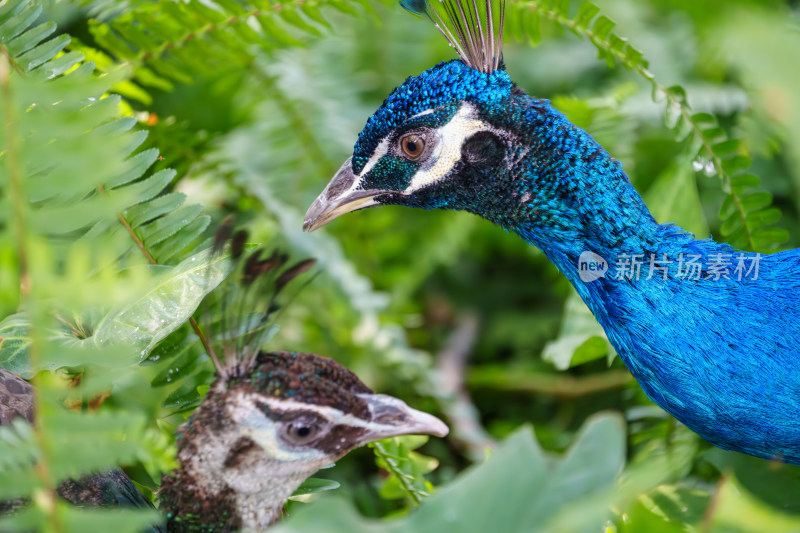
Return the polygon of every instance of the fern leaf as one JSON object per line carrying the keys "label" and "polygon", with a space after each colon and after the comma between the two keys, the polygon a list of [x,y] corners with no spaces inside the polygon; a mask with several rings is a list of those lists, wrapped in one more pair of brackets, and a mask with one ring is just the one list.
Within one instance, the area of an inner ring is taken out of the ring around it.
{"label": "fern leaf", "polygon": [[203,207],[196,204],[194,205],[184,206],[144,226],[139,233],[142,240],[149,248],[165,240],[187,226],[202,213]]}
{"label": "fern leaf", "polygon": [[56,31],[56,23],[48,22],[27,30],[26,32],[10,41],[7,47],[9,54],[16,56],[28,51],[41,41]]}
{"label": "fern leaf", "polygon": [[143,4],[124,14],[107,22],[91,21],[90,30],[96,42],[119,61],[132,62],[138,65],[146,64],[153,69],[147,72],[148,81],[140,77],[142,73],[138,68],[135,77],[144,84],[153,83],[153,72],[157,73],[158,79],[184,83],[190,81],[195,73],[207,72],[209,68],[241,68],[253,62],[252,46],[268,49],[303,46],[311,38],[322,36],[324,30],[330,27],[320,9],[323,5],[330,10],[336,10],[358,16],[362,15],[356,5],[371,9],[369,4],[352,0],[324,2],[308,2],[296,0],[252,0],[242,3],[229,0],[174,2],[170,0],[160,0],[155,4]]}
{"label": "fern leaf", "polygon": [[207,215],[203,215],[195,218],[190,222],[184,226],[168,240],[163,241],[153,247],[153,254],[163,263],[168,264],[172,262],[177,258],[186,256],[187,250],[196,249],[204,239],[203,239],[206,229],[210,226],[211,218]]}
{"label": "fern leaf", "polygon": [[165,214],[173,211],[182,205],[185,200],[186,196],[181,193],[172,192],[164,194],[153,199],[133,206],[127,209],[124,214],[125,217],[133,227],[138,227]]}
{"label": "fern leaf", "polygon": [[[155,343],[189,318],[201,297],[220,277],[208,275],[201,260],[170,270],[165,277],[153,278],[150,269],[131,268],[117,275],[123,257],[127,266],[160,260],[147,251],[139,233],[161,242],[159,251],[175,264],[194,252],[209,221],[193,205],[182,209],[183,195],[171,195],[157,204],[151,203],[168,187],[176,173],[166,170],[153,173],[149,170],[159,155],[153,150],[138,151],[147,134],[134,130],[135,120],[120,117],[120,98],[108,94],[109,88],[130,76],[130,70],[109,68],[101,77],[79,51],[63,52],[71,39],[66,34],[56,35],[53,23],[33,25],[43,9],[33,0],[8,0],[0,8],[0,124],[0,241],[13,244],[12,262],[20,265],[18,279],[1,278],[1,294],[15,293],[22,287],[20,299],[27,313],[9,317],[0,324],[0,363],[31,376],[44,369],[93,366],[96,370],[68,393],[77,397],[113,389],[120,390],[136,380],[125,380],[138,370],[135,364]],[[43,372],[36,376],[38,397],[33,441],[4,431],[0,436],[0,451],[8,462],[15,457],[31,457],[41,463],[34,469],[19,461],[17,469],[1,469],[0,486],[13,488],[14,495],[29,496],[36,489],[38,495],[26,512],[34,524],[53,524],[66,514],[56,502],[55,488],[61,479],[124,462],[157,463],[144,412],[131,405],[115,409],[113,414],[64,411],[65,387],[60,377]],[[89,307],[112,309],[96,329],[76,326],[61,316],[78,315]],[[54,311],[67,327],[65,333],[54,328]],[[124,216],[131,210],[140,213],[133,225]],[[141,290],[154,280],[160,282],[149,292]],[[62,521],[60,532],[77,531]],[[151,399],[157,408],[162,399],[156,393]],[[103,518],[110,525],[123,519]],[[175,238],[177,249],[165,243]],[[138,256],[127,252],[138,249],[144,252]],[[146,322],[143,315],[160,320]]]}
{"label": "fern leaf", "polygon": [[[16,418],[10,426],[0,426],[0,471],[5,471],[9,470],[29,467],[39,459],[39,455],[35,441],[35,434],[30,424],[22,418]],[[6,493],[6,497],[14,495]]]}
{"label": "fern leaf", "polygon": [[[18,232],[7,240],[18,242],[20,258],[29,255],[26,242],[34,236],[52,240],[53,236],[68,235],[93,250],[87,270],[100,270],[100,265],[91,265],[100,255],[112,253],[121,258],[133,249],[141,250],[140,261],[177,263],[195,252],[209,223],[200,206],[183,206],[184,195],[169,194],[162,200],[157,200],[174,178],[176,172],[166,169],[148,175],[148,170],[160,156],[154,148],[137,152],[147,133],[134,130],[135,120],[119,116],[120,97],[107,95],[108,88],[122,80],[129,71],[112,70],[105,76],[95,76],[92,63],[82,63],[83,55],[74,51],[53,59],[69,42],[69,35],[60,35],[47,40],[56,27],[48,22],[26,30],[42,9],[29,0],[13,0],[0,9],[0,42],[10,42],[5,56],[16,71],[3,74],[0,81],[5,87],[2,111],[5,122],[10,125],[3,140],[6,147],[0,170],[0,188],[11,192],[0,196],[0,212],[10,214],[0,218],[0,232],[11,231],[10,218],[14,219]],[[5,339],[0,345],[0,353],[6,362],[26,354],[28,345]],[[78,305],[62,295],[56,275],[49,288],[55,305]],[[32,363],[32,369],[52,367],[57,362],[41,360]],[[30,328],[45,327],[40,318],[31,320]],[[60,253],[68,254],[71,247],[60,246]],[[152,337],[164,336],[174,325]],[[130,212],[137,216],[131,220],[125,219]],[[109,305],[115,304],[112,298],[106,298]],[[152,252],[147,246],[158,246]]]}
{"label": "fern leaf", "polygon": [[175,170],[169,169],[165,169],[155,173],[147,178],[130,185],[125,191],[129,193],[140,202],[151,200],[159,195],[173,180],[176,174]]}

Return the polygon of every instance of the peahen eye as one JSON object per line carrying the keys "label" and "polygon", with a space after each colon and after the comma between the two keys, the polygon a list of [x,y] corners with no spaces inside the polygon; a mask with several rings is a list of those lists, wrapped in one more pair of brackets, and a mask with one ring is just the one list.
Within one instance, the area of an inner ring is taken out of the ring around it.
{"label": "peahen eye", "polygon": [[281,437],[290,444],[301,446],[310,444],[322,436],[327,432],[328,425],[326,421],[316,416],[307,415],[303,415],[287,421],[281,426]]}
{"label": "peahen eye", "polygon": [[410,133],[401,137],[400,142],[400,148],[408,159],[415,160],[419,158],[424,152],[426,142],[424,137],[417,133]]}

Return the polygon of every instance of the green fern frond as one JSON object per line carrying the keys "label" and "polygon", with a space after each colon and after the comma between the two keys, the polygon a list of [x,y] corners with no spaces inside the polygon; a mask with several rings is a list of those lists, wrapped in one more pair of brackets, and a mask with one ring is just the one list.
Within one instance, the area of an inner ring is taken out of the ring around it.
{"label": "green fern frond", "polygon": [[568,0],[508,0],[508,32],[518,40],[526,40],[534,46],[541,41],[541,19],[549,20],[592,42],[598,51],[599,56],[611,67],[618,63],[637,74],[651,84],[655,101],[666,101],[666,123],[675,133],[677,138],[690,144],[695,155],[696,166],[720,177],[726,197],[720,213],[722,235],[734,246],[754,251],[770,251],[789,238],[785,230],[773,226],[780,216],[780,210],[771,206],[772,200],[767,192],[755,190],[759,180],[747,171],[751,163],[746,147],[741,140],[729,137],[713,116],[705,113],[694,113],[688,103],[685,90],[680,86],[668,87],[662,85],[648,68],[648,63],[640,50],[614,32],[615,23],[590,2],[581,2],[574,15],[570,16],[572,2]]}
{"label": "green fern frond", "polygon": [[[88,290],[86,275],[123,261],[128,266],[139,263],[176,264],[197,251],[210,220],[197,205],[183,206],[183,194],[164,193],[174,179],[175,171],[163,170],[148,175],[148,170],[159,157],[155,148],[135,153],[147,135],[134,129],[136,121],[130,117],[120,117],[120,97],[108,94],[109,87],[126,77],[127,72],[116,68],[103,76],[94,75],[93,64],[85,62],[79,52],[62,53],[70,38],[66,34],[47,40],[56,28],[47,23],[25,31],[24,25],[39,16],[42,8],[29,0],[11,0],[0,12],[0,85],[3,89],[1,111],[6,127],[0,137],[4,147],[0,170],[0,190],[8,192],[0,197],[0,236],[15,244],[22,278],[10,281],[25,288],[36,277],[39,298],[57,298],[50,305],[63,305],[77,314],[86,306],[112,307],[136,295],[132,294],[120,299],[119,289]],[[30,256],[41,252],[31,246],[37,239],[57,253],[57,262],[88,255],[81,261],[86,270],[75,269],[67,274],[54,269],[53,257],[34,262]],[[0,361],[9,362],[20,355],[10,343],[0,347]],[[176,293],[181,305],[192,312],[191,302],[198,303],[205,289],[188,300]],[[24,367],[28,373],[37,368],[53,368],[51,363],[40,361]],[[168,320],[163,331],[152,338],[162,337],[176,325]],[[32,325],[45,318],[32,313],[27,316]],[[129,338],[131,346],[141,344]],[[140,276],[144,288],[149,284]]]}
{"label": "green fern frond", "polygon": [[[95,225],[88,237],[96,237],[121,222],[140,247],[156,247],[147,253],[158,263],[177,262],[193,251],[209,221],[196,206],[182,208],[175,194],[163,200],[159,196],[174,178],[174,171],[164,170],[145,177],[147,170],[158,158],[157,150],[146,150],[125,159],[125,155],[133,153],[145,139],[146,133],[132,130],[136,121],[129,117],[118,118],[120,98],[106,94],[111,85],[124,77],[125,73],[117,71],[108,76],[94,77],[92,63],[82,63],[83,55],[76,52],[60,54],[70,39],[65,35],[45,40],[56,28],[48,22],[25,31],[23,24],[39,16],[41,8],[29,0],[18,0],[7,3],[0,14],[0,47],[6,59],[16,72],[6,72],[0,81],[5,88],[3,112],[9,125],[3,138],[6,147],[4,171],[0,175],[0,186],[12,192],[4,198],[10,204],[0,211],[0,224],[8,223],[7,216],[16,213],[17,221],[26,220],[24,227],[42,235],[80,233]],[[170,237],[179,241],[177,247],[156,246]],[[129,213],[135,214],[135,220],[128,220]]]}
{"label": "green fern frond", "polygon": [[[36,445],[36,439],[34,431],[30,424],[22,418],[17,418],[8,426],[0,426],[0,472],[4,473],[15,470],[32,468],[35,462],[40,458]],[[0,483],[0,499],[17,495],[7,483]],[[8,490],[2,490],[4,486]]]}
{"label": "green fern frond", "polygon": [[288,47],[303,46],[310,38],[321,36],[330,26],[324,14],[325,9],[363,16],[362,12],[371,13],[373,9],[369,2],[360,0],[252,0],[245,2],[229,0],[175,2],[171,0],[162,0],[155,3],[142,4],[108,22],[91,21],[90,30],[97,43],[121,62],[148,66],[137,68],[136,77],[143,85],[168,84],[172,82],[187,83],[198,73],[208,72],[210,68],[222,69],[241,68],[253,61],[253,47],[270,50]]}
{"label": "green fern frond", "polygon": [[[149,415],[157,409],[167,392],[152,393],[140,406],[131,404],[97,412],[69,412],[64,407],[65,400],[81,403],[103,391],[124,394],[125,388],[143,385],[137,363],[152,345],[189,317],[206,290],[192,290],[192,269],[203,268],[204,259],[168,271],[168,276],[156,277],[146,263],[177,263],[195,250],[209,221],[194,206],[183,207],[183,196],[163,192],[173,181],[174,171],[149,172],[158,155],[154,150],[138,151],[147,134],[134,129],[136,120],[120,116],[120,97],[109,94],[109,87],[125,80],[131,71],[109,68],[103,76],[76,50],[65,52],[70,36],[56,35],[52,22],[33,26],[43,9],[33,0],[11,0],[0,6],[0,213],[0,242],[11,251],[16,276],[2,276],[2,294],[17,294],[24,313],[9,317],[0,327],[0,363],[25,367],[29,376],[43,369],[64,368],[86,369],[79,385],[66,390],[63,377],[42,371],[34,379],[37,392],[35,424],[28,435],[21,426],[4,431],[0,450],[7,459],[21,458],[13,465],[4,462],[0,479],[7,496],[29,498],[29,507],[1,525],[29,531],[34,523],[60,532],[80,531],[78,524],[111,524],[99,530],[139,530],[155,518],[147,513],[125,517],[101,516],[92,512],[66,508],[57,501],[55,489],[61,480],[122,463],[143,462],[161,470],[166,453],[154,444]],[[106,318],[83,324],[59,317],[81,316],[89,308],[107,310]],[[156,317],[153,311],[168,310],[164,300],[183,309],[164,320],[142,321],[142,316]],[[159,291],[158,283],[175,285],[141,302],[148,288]],[[203,274],[201,280],[219,280]]]}

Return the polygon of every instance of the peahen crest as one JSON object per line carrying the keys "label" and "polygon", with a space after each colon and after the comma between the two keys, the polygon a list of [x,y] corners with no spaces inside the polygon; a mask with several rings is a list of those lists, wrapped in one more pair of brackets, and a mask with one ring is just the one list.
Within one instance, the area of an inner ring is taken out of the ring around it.
{"label": "peahen crest", "polygon": [[481,72],[490,73],[498,69],[501,63],[502,53],[502,39],[504,23],[505,0],[400,0],[401,6],[415,14],[427,15],[467,65]]}
{"label": "peahen crest", "polygon": [[206,348],[220,377],[225,381],[243,376],[254,367],[262,346],[278,329],[273,323],[274,315],[279,309],[278,298],[290,281],[307,271],[316,263],[313,259],[302,260],[289,266],[289,256],[277,250],[267,253],[263,247],[250,248],[246,245],[247,232],[243,230],[235,231],[231,219],[225,219],[214,237],[214,253],[229,253],[234,265],[233,270],[217,295],[220,312],[217,319],[204,324],[207,331]]}

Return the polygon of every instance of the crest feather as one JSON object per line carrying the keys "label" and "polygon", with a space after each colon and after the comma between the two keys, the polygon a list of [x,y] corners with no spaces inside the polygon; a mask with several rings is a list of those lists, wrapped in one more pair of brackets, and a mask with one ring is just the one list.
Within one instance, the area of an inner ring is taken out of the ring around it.
{"label": "crest feather", "polygon": [[415,14],[426,14],[467,65],[481,72],[491,73],[499,68],[501,63],[505,0],[400,0],[401,6]]}
{"label": "crest feather", "polygon": [[316,262],[312,259],[304,260],[289,266],[289,256],[277,250],[267,253],[263,247],[247,247],[247,232],[243,230],[235,231],[232,220],[229,216],[222,223],[215,236],[212,249],[214,254],[226,254],[231,258],[232,272],[208,300],[214,300],[217,310],[216,317],[211,311],[211,302],[206,302],[208,308],[203,310],[210,320],[203,320],[207,334],[204,345],[222,381],[227,381],[246,375],[254,366],[262,346],[278,329],[272,322],[275,314],[279,310],[278,297],[285,287],[295,278],[309,270]]}

